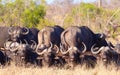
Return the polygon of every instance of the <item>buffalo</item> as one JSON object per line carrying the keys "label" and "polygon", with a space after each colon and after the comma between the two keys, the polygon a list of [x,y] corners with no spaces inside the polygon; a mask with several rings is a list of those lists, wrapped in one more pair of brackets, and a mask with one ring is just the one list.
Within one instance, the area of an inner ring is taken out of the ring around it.
{"label": "buffalo", "polygon": [[105,39],[105,35],[103,34],[98,33],[98,34],[93,33],[92,29],[91,31],[87,26],[80,26],[82,27],[76,26],[72,26],[70,27],[69,27],[62,32],[61,37],[61,45],[60,49],[61,53],[65,55],[68,54],[70,62],[72,62],[76,63],[80,62],[80,58],[79,56],[80,54],[85,52],[87,51],[91,52],[91,48],[95,43],[95,46],[100,48],[102,46],[106,46],[108,45],[106,40]]}
{"label": "buffalo", "polygon": [[37,43],[35,41],[31,40],[31,42],[33,42],[31,45],[27,43],[27,40],[25,44],[21,43],[23,42],[18,43],[18,42],[9,41],[5,42],[4,46],[5,46],[6,51],[5,51],[8,57],[10,58],[12,59],[10,60],[15,62],[15,65],[20,66],[25,65],[26,66],[33,65],[37,65],[41,66],[40,61],[41,60],[36,59],[40,56],[35,52],[35,49],[37,45]]}
{"label": "buffalo", "polygon": [[[3,44],[6,42],[8,43],[8,41],[11,41],[11,45],[15,45],[8,48],[11,48],[10,50],[15,51],[17,50],[17,48],[20,42],[22,43],[25,44],[26,42],[31,45],[33,42],[31,40],[35,41],[36,43],[38,43],[37,34],[38,34],[39,30],[35,28],[27,28],[28,27],[12,26],[12,27],[10,27],[7,29],[7,32],[9,36],[8,39],[5,40],[5,42]],[[5,47],[7,47],[6,45]],[[10,43],[10,42],[9,42]],[[10,46],[10,45],[9,46]]]}
{"label": "buffalo", "polygon": [[42,63],[43,61],[43,65],[51,66],[55,63],[57,59],[56,60],[56,55],[59,51],[60,42],[61,42],[60,36],[64,29],[61,27],[57,25],[53,27],[48,26],[44,28],[40,31],[39,30],[38,37],[38,44],[36,50],[36,51],[38,54],[43,56]]}
{"label": "buffalo", "polygon": [[110,46],[103,46],[100,48],[93,48],[94,46],[94,44],[91,50],[92,53],[97,55],[98,57],[99,55],[99,59],[97,60],[103,61],[103,62],[106,66],[113,63],[118,66],[119,64],[120,66],[120,55],[117,51],[116,53],[116,50],[113,50],[115,49]]}
{"label": "buffalo", "polygon": [[31,40],[34,40],[37,44],[38,42],[37,35],[39,31],[37,28],[30,28],[17,26],[13,26],[8,29],[8,33],[10,36],[9,41],[18,42],[20,43],[21,40],[23,44],[24,43],[25,43],[24,39],[25,40],[29,43],[27,44],[32,44]]}

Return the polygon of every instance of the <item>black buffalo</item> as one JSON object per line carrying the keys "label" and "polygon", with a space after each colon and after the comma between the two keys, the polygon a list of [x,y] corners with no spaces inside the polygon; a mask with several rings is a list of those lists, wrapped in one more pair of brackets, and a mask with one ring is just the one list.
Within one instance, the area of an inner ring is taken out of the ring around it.
{"label": "black buffalo", "polygon": [[56,53],[60,52],[59,51],[59,46],[61,41],[60,36],[62,32],[64,29],[62,27],[55,25],[57,26],[52,27],[48,26],[44,28],[40,31],[39,30],[38,37],[38,45],[36,49],[36,51],[38,54],[43,56],[43,65],[47,65],[50,66],[54,64],[56,59]]}
{"label": "black buffalo", "polygon": [[[40,56],[35,52],[35,49],[37,45],[38,44],[34,41],[31,42],[33,42],[32,45],[31,45],[26,42],[26,44],[24,44],[21,42],[22,43],[14,42],[14,43],[11,41],[7,41],[5,44],[6,52],[7,56],[12,59],[10,60],[15,62],[15,65],[19,66],[23,66],[23,65],[27,66],[32,65],[36,65],[41,66],[41,62],[40,61],[42,60],[36,59]],[[10,47],[15,45],[11,45],[13,44],[16,44],[17,46],[15,47],[18,47],[14,50],[13,51],[12,48],[13,48],[14,49],[13,46],[11,49]]]}
{"label": "black buffalo", "polygon": [[[20,43],[20,42],[24,44],[27,42],[29,44],[31,45],[33,43],[32,40],[35,41],[36,43],[38,43],[37,33],[38,34],[39,30],[35,28],[27,28],[28,27],[12,26],[12,27],[9,27],[9,29],[8,29],[9,39],[6,41],[7,42],[7,41],[12,41],[13,43],[12,45],[14,45],[14,46],[12,46],[13,48],[9,50],[17,50],[17,48],[16,48],[17,46],[16,46],[16,43],[18,45],[17,43]],[[11,47],[8,47],[11,48]],[[13,49],[14,48],[14,49]]]}
{"label": "black buffalo", "polygon": [[33,50],[35,50],[37,43],[36,45],[34,41],[34,45],[24,44],[20,44],[20,45],[17,52],[16,53],[20,56],[23,61],[24,61],[25,65],[29,66],[29,64],[32,65],[38,66],[42,66],[41,61],[41,59],[36,59],[40,56]]}
{"label": "black buffalo", "polygon": [[37,28],[30,28],[17,26],[13,26],[8,29],[8,34],[9,32],[10,37],[9,41],[18,42],[22,41],[22,43],[25,43],[25,39],[28,43],[29,44],[33,43],[30,41],[33,40],[37,43],[38,43],[37,35],[39,31]]}
{"label": "black buffalo", "polygon": [[[110,46],[102,46],[102,47],[98,49],[99,48],[95,48],[91,50],[93,54],[97,54],[95,55],[99,56],[99,59],[101,62],[102,60],[105,65],[109,65],[109,64],[113,63],[118,66],[119,64],[120,66],[120,55],[115,49]],[[93,48],[93,47],[92,46],[92,48]]]}
{"label": "black buffalo", "polygon": [[91,51],[91,47],[95,44],[95,46],[100,48],[102,46],[107,46],[107,41],[105,39],[105,35],[103,34],[96,34],[92,32],[94,31],[90,30],[87,26],[80,26],[82,27],[76,26],[73,26],[69,27],[62,32],[61,37],[61,45],[60,49],[61,48],[60,50],[62,54],[67,54],[68,52],[69,59],[71,62],[75,62],[76,63],[80,62],[79,54],[80,56],[80,54],[85,52],[87,51]]}

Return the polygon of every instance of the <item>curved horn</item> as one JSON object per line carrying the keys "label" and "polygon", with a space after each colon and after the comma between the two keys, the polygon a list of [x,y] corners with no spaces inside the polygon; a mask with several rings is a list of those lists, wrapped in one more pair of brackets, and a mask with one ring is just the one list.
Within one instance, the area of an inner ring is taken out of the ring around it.
{"label": "curved horn", "polygon": [[[28,43],[26,39],[23,40],[26,42],[24,43],[28,45]],[[20,42],[21,42],[21,41],[20,40]]]}
{"label": "curved horn", "polygon": [[36,50],[36,53],[40,55],[44,54],[47,50],[48,49],[44,49],[42,52],[38,52],[38,50]]}
{"label": "curved horn", "polygon": [[115,49],[113,45],[110,41],[107,41],[108,47],[111,49],[109,50],[114,50]]}
{"label": "curved horn", "polygon": [[53,47],[53,45],[50,41],[50,47],[48,48],[48,52],[51,52]]}
{"label": "curved horn", "polygon": [[85,43],[82,42],[82,43],[84,47],[83,51],[82,52],[82,53],[86,52],[87,48],[85,44]]}
{"label": "curved horn", "polygon": [[38,52],[38,47],[39,49],[40,44],[38,44],[36,50],[35,50],[37,54],[41,55],[45,53],[47,51],[46,47],[42,52]]}
{"label": "curved horn", "polygon": [[8,30],[8,34],[12,34],[12,28],[11,26]]}
{"label": "curved horn", "polygon": [[4,44],[4,48],[7,50],[10,50],[10,46],[12,42],[9,42],[8,39],[7,39]]}
{"label": "curved horn", "polygon": [[[46,45],[42,44],[38,44],[36,47],[36,50],[35,51],[39,50],[43,50],[46,49]],[[40,48],[39,49],[39,47],[40,47]]]}
{"label": "curved horn", "polygon": [[29,29],[27,27],[23,27],[26,29],[26,32],[23,32],[21,33],[25,35],[29,33]]}
{"label": "curved horn", "polygon": [[37,51],[40,45],[39,43],[36,47],[36,50],[34,51]]}
{"label": "curved horn", "polygon": [[103,33],[102,32],[100,38],[105,39],[106,37],[107,36]]}
{"label": "curved horn", "polygon": [[57,53],[59,52],[59,49],[57,45],[54,46],[57,48],[56,54]]}
{"label": "curved horn", "polygon": [[[10,51],[14,52],[14,51],[18,50],[19,46],[18,46],[15,48],[10,47]],[[11,47],[12,42],[10,45]],[[18,43],[17,42],[17,44],[18,44]],[[21,44],[20,43],[20,45],[21,45]]]}
{"label": "curved horn", "polygon": [[21,46],[22,42],[20,39],[20,44]]}
{"label": "curved horn", "polygon": [[[70,50],[72,48],[68,49],[67,51],[64,51],[61,49],[60,50],[61,53],[63,54],[67,54]],[[60,48],[62,47],[62,44],[60,42]]]}
{"label": "curved horn", "polygon": [[[91,52],[94,54],[98,54],[102,49],[101,48],[99,49],[98,47],[94,48],[95,44],[91,47]],[[95,51],[96,50],[98,51]]]}
{"label": "curved horn", "polygon": [[35,50],[37,46],[37,44],[34,40],[30,40],[33,42],[31,46],[32,49]]}

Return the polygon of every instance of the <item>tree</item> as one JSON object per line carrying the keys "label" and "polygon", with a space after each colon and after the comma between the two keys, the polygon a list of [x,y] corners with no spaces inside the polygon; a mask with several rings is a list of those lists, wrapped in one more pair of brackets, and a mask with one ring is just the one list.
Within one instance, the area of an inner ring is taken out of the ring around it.
{"label": "tree", "polygon": [[24,26],[31,27],[37,27],[38,22],[39,24],[39,19],[44,19],[45,13],[45,7],[41,5],[36,5],[38,6],[34,5],[30,5],[32,6],[32,10],[31,8],[25,9],[22,16],[24,16],[21,18],[23,18],[22,22],[24,23]]}
{"label": "tree", "polygon": [[[42,17],[43,20],[46,13],[46,9],[44,4],[36,4],[36,2],[32,0],[27,0],[27,2],[24,0],[12,0],[10,1],[5,1],[0,3],[0,9],[1,7],[0,16],[0,24],[2,25],[4,24],[8,26],[22,26],[33,27],[37,27],[37,25]],[[45,0],[41,0],[43,1]],[[3,3],[5,4],[2,4]]]}

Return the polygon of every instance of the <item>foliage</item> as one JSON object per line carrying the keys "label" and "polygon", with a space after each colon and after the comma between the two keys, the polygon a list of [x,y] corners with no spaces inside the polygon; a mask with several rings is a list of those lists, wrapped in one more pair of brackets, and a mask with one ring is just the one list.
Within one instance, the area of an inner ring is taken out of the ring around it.
{"label": "foliage", "polygon": [[47,19],[39,19],[39,24],[37,26],[38,29],[41,29],[45,27],[46,26],[54,26],[56,24],[54,22],[50,21]]}
{"label": "foliage", "polygon": [[38,22],[39,24],[39,19],[44,19],[45,14],[45,10],[44,6],[40,5],[36,6],[32,9],[25,9],[25,11],[23,13],[23,17],[22,21],[24,24],[24,26],[31,27],[37,27]]}
{"label": "foliage", "polygon": [[97,14],[98,15],[102,13],[103,12],[102,8],[99,8],[94,5],[95,4],[85,3],[81,3],[80,5],[73,8],[72,11],[73,16],[74,15],[78,13],[81,15],[79,16],[87,17],[87,14],[89,14],[90,18],[95,18],[93,17]]}
{"label": "foliage", "polygon": [[71,16],[67,16],[64,21],[64,28],[69,27],[67,26],[72,26],[74,23],[74,18]]}
{"label": "foliage", "polygon": [[78,25],[76,26],[80,25],[79,26],[85,25],[88,26],[93,30],[96,32],[105,32],[107,28],[107,32],[108,30],[110,35],[115,37],[116,35],[117,34],[112,32],[114,32],[114,25],[119,25],[120,23],[120,13],[119,15],[120,10],[118,9],[111,10],[111,9],[100,8],[93,4],[87,3],[80,3],[80,4],[73,7],[70,13],[68,13],[68,14],[64,21],[64,26],[65,28],[72,25]]}
{"label": "foliage", "polygon": [[[115,38],[120,30],[120,27],[117,28],[115,33],[114,30],[116,25],[119,26],[120,24],[120,9],[112,9],[100,8],[98,7],[94,4],[89,3],[71,4],[73,3],[65,0],[67,2],[65,6],[64,4],[64,0],[61,1],[63,1],[63,3],[55,4],[53,2],[53,5],[47,5],[45,0],[0,0],[0,25],[7,26],[25,26],[30,28],[32,27],[36,27],[40,29],[41,29],[45,26],[53,26],[56,24],[62,25],[65,29],[66,28],[69,26],[80,26],[85,25],[89,27],[94,31],[98,32],[102,32],[107,33],[107,30],[109,35]],[[64,12],[64,8],[66,8],[69,10],[65,10]],[[47,12],[48,8],[50,10]],[[60,4],[62,5],[59,5]],[[59,23],[56,23],[57,22]]]}
{"label": "foliage", "polygon": [[41,4],[37,4],[32,0],[27,1],[21,0],[15,0],[13,1],[9,1],[3,2],[6,4],[2,4],[1,2],[0,7],[1,8],[0,15],[0,24],[8,26],[17,26],[21,25],[19,26],[33,27],[37,27],[38,22],[39,24],[39,19],[44,19],[45,13],[46,15],[46,11],[45,4],[44,6],[41,2]]}

